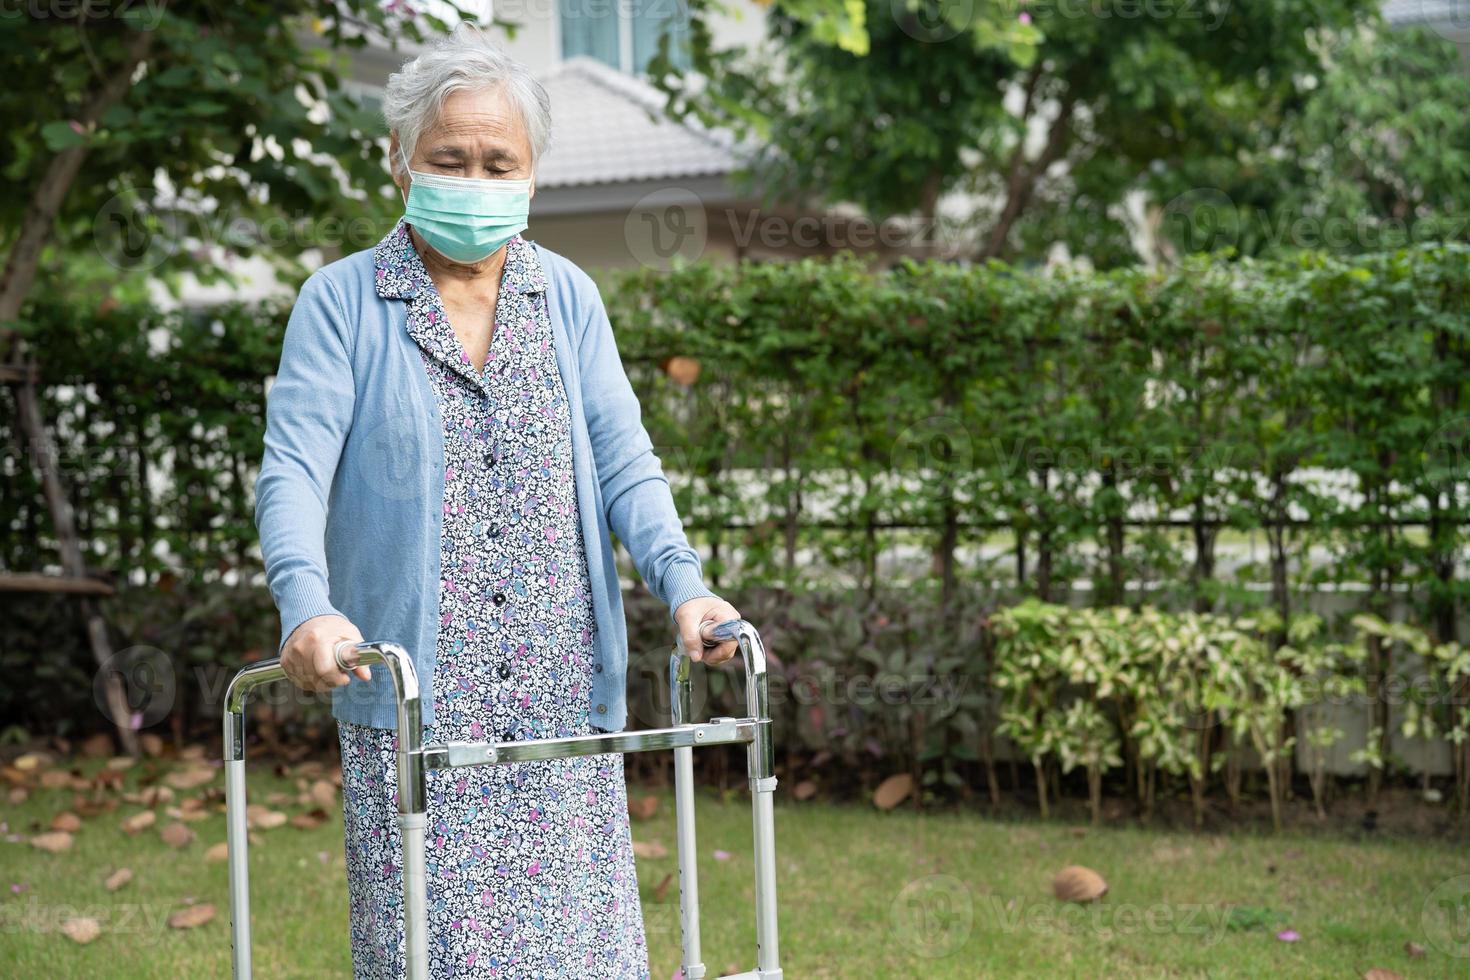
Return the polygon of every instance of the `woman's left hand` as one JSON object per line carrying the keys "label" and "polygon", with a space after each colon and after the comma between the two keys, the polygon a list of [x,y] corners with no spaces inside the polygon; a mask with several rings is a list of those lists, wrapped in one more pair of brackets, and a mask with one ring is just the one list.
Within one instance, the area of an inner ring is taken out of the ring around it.
{"label": "woman's left hand", "polygon": [[710,666],[717,666],[731,659],[738,648],[735,640],[727,640],[714,647],[706,647],[700,635],[700,627],[707,622],[721,623],[729,620],[741,618],[739,612],[730,603],[715,597],[700,597],[684,601],[673,613],[685,651],[693,661],[701,661]]}

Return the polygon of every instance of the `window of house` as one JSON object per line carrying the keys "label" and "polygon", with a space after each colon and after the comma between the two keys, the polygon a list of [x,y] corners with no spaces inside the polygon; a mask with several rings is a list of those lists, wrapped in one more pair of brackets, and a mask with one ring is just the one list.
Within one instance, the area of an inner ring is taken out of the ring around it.
{"label": "window of house", "polygon": [[668,35],[672,60],[680,67],[687,67],[688,12],[684,0],[559,0],[562,57],[589,56],[620,70],[636,74],[644,74],[658,50],[661,38]]}

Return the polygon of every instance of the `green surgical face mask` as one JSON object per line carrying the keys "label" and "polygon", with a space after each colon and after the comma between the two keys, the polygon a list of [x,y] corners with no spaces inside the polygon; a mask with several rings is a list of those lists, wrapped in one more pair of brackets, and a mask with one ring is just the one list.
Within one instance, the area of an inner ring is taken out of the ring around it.
{"label": "green surgical face mask", "polygon": [[404,166],[412,178],[405,204],[405,219],[431,247],[447,258],[460,263],[474,263],[486,258],[527,227],[531,184],[530,180],[476,179],[415,172],[409,169],[407,157],[400,148]]}

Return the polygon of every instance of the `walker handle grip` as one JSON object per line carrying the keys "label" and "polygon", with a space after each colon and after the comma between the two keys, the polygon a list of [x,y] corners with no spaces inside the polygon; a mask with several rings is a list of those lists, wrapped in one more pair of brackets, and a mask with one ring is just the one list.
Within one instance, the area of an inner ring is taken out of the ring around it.
{"label": "walker handle grip", "polygon": [[363,653],[376,649],[378,645],[371,642],[355,641],[343,638],[336,643],[333,648],[334,659],[336,667],[344,673],[349,673],[361,665]]}
{"label": "walker handle grip", "polygon": [[700,638],[706,648],[714,647],[728,641],[738,639],[740,628],[745,624],[743,620],[736,619],[722,622],[708,621],[701,624],[699,631]]}

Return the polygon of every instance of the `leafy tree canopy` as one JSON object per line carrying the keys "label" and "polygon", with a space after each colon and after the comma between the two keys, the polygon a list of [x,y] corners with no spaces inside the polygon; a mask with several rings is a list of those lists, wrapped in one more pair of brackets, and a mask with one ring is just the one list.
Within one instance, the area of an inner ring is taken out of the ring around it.
{"label": "leafy tree canopy", "polygon": [[[874,217],[933,213],[941,196],[957,194],[972,207],[959,218],[962,254],[978,258],[1037,254],[1059,241],[1105,265],[1136,260],[1136,223],[1126,220],[1123,206],[1132,199],[1165,203],[1192,189],[1217,189],[1235,205],[1279,206],[1285,177],[1301,182],[1307,174],[1268,164],[1273,154],[1298,153],[1320,127],[1304,115],[1317,94],[1333,93],[1309,117],[1327,122],[1353,107],[1356,62],[1333,45],[1377,9],[1366,0],[1273,0],[1247,5],[1207,0],[1030,0],[1020,6],[964,0],[867,0],[867,53],[842,47],[778,8],[771,13],[767,43],[758,50],[719,51],[696,45],[695,68],[707,84],[663,75],[673,110],[736,129],[754,149],[750,172],[772,196],[855,202]],[[1431,114],[1444,114],[1453,103],[1441,100]],[[1372,54],[1380,71],[1391,54]]]}

